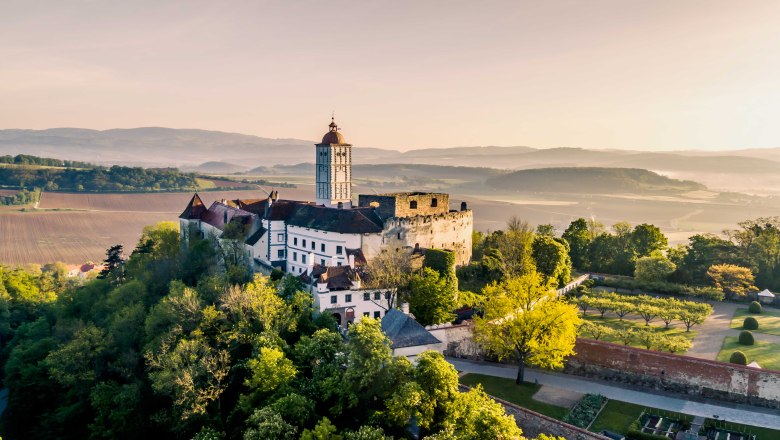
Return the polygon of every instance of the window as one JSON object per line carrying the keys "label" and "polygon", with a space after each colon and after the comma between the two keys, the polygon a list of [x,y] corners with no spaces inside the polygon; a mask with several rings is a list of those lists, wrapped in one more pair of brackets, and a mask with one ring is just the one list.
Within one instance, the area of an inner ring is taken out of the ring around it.
{"label": "window", "polygon": [[380,292],[375,292],[374,295],[374,300],[380,300]]}
{"label": "window", "polygon": [[283,249],[279,249],[277,252],[277,258],[284,258],[285,255],[285,251]]}
{"label": "window", "polygon": [[389,300],[390,298],[390,292],[385,292],[384,296],[385,298],[385,299]]}
{"label": "window", "polygon": [[297,252],[293,252],[293,261],[296,261],[297,263]]}
{"label": "window", "polygon": [[370,294],[369,292],[365,292],[363,295],[363,300],[365,301],[369,301],[370,299]]}
{"label": "window", "polygon": [[298,243],[298,238],[296,237],[294,237],[293,239],[293,243],[296,247]]}
{"label": "window", "polygon": [[337,295],[332,295],[330,298],[330,303],[332,304],[336,304],[337,302]]}
{"label": "window", "polygon": [[337,265],[338,267],[342,266],[342,262],[338,261],[340,262],[337,262]]}
{"label": "window", "polygon": [[306,247],[307,243],[306,239],[302,239],[302,247],[306,248],[304,247]]}
{"label": "window", "polygon": [[325,245],[323,242],[321,245],[321,252],[325,253],[324,252],[326,251],[325,246]]}
{"label": "window", "polygon": [[363,316],[365,317],[369,317],[370,316],[370,312],[363,312]]}
{"label": "window", "polygon": [[316,250],[316,244],[313,240],[311,243],[311,248],[312,250]]}
{"label": "window", "polygon": [[301,262],[305,264],[306,262],[306,254],[302,254],[301,257]]}
{"label": "window", "polygon": [[345,297],[345,302],[350,303],[348,302],[352,302],[352,295],[350,294],[346,294]]}
{"label": "window", "polygon": [[409,208],[412,209],[417,209],[417,201],[410,201],[409,204]]}
{"label": "window", "polygon": [[397,233],[397,239],[400,240],[401,240],[401,233],[399,233],[401,232]]}
{"label": "window", "polygon": [[340,254],[339,255],[343,253],[343,249],[342,246],[336,246],[336,254]]}
{"label": "window", "polygon": [[374,314],[374,318],[376,319],[380,318],[380,313],[382,312],[378,311],[375,311]]}
{"label": "window", "polygon": [[284,242],[284,235],[285,234],[281,233],[277,235],[277,241],[280,242]]}
{"label": "window", "polygon": [[325,259],[321,259],[320,262],[321,265],[324,266],[325,266]]}
{"label": "window", "polygon": [[438,202],[437,198],[433,198],[432,197],[430,206],[432,207],[436,207],[438,206]]}

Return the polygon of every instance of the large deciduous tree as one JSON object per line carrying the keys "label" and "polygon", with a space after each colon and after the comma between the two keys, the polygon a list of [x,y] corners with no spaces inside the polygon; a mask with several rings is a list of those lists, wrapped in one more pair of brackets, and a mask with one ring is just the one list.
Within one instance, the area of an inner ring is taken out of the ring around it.
{"label": "large deciduous tree", "polygon": [[493,284],[482,290],[485,297],[484,317],[475,319],[475,339],[502,360],[515,355],[518,361],[517,384],[523,383],[525,365],[532,365],[544,368],[561,368],[566,357],[573,354],[579,320],[576,307],[558,299],[548,284],[544,283],[542,276],[535,272],[511,279],[499,284]]}
{"label": "large deciduous tree", "polygon": [[536,263],[537,271],[544,276],[546,282],[550,282],[556,286],[561,287],[568,283],[571,277],[571,273],[572,263],[569,255],[568,242],[556,239],[550,236],[543,235],[539,235],[534,238],[532,249],[532,255]]}
{"label": "large deciduous tree", "polygon": [[588,249],[593,238],[588,225],[588,221],[582,217],[570,223],[570,224],[561,236],[569,245],[569,249],[572,265],[578,269],[586,269],[588,266]]}
{"label": "large deciduous tree", "polygon": [[707,275],[715,287],[722,290],[727,294],[733,297],[744,297],[751,291],[755,291],[754,278],[752,271],[748,268],[735,265],[726,264],[712,265],[707,271]]}
{"label": "large deciduous tree", "polygon": [[456,290],[447,279],[431,268],[425,267],[421,275],[413,275],[409,283],[410,310],[420,324],[425,325],[437,324],[451,321],[454,317],[452,312],[456,307]]}
{"label": "large deciduous tree", "polygon": [[634,276],[641,281],[650,282],[664,281],[675,271],[676,267],[674,263],[664,256],[659,253],[639,258],[636,262]]}

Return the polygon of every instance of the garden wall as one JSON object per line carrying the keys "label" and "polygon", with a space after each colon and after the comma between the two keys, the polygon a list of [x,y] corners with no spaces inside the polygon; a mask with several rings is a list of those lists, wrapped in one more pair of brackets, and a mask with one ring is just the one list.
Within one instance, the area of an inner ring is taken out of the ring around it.
{"label": "garden wall", "polygon": [[575,347],[576,355],[569,358],[566,369],[567,373],[627,383],[695,396],[776,408],[780,408],[780,371],[757,369],[726,363],[641,349],[589,339],[578,339]]}
{"label": "garden wall", "polygon": [[[564,437],[567,440],[610,440],[606,437],[563,422],[533,411],[518,406],[493,396],[489,396],[503,406],[508,414],[514,416],[517,423],[523,431],[523,435],[527,438],[532,438],[541,434],[545,434]],[[460,384],[461,391],[466,391],[471,388]]]}

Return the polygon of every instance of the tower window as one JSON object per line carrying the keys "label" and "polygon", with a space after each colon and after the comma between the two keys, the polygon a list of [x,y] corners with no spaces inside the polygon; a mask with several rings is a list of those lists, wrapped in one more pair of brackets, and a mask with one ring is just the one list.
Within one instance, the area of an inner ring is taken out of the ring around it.
{"label": "tower window", "polygon": [[436,207],[438,206],[438,202],[437,198],[432,198],[431,201],[431,207]]}
{"label": "tower window", "polygon": [[412,209],[417,209],[417,201],[410,201],[409,204],[409,208]]}

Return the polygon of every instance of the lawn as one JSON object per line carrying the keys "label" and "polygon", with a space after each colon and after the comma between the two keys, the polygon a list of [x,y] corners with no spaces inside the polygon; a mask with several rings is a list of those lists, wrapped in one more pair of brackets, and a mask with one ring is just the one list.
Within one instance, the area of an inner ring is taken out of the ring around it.
{"label": "lawn", "polygon": [[774,430],[769,428],[750,426],[728,422],[725,422],[721,420],[705,419],[705,426],[713,425],[719,428],[733,431],[752,434],[756,434],[756,440],[773,440],[780,439],[780,431]]}
{"label": "lawn", "polygon": [[[606,316],[602,318],[596,313],[590,313],[584,317],[580,313],[580,317],[589,321],[609,326],[615,329],[628,328],[646,328],[644,320],[640,321],[625,318],[622,321],[615,317]],[[686,333],[684,325],[676,321],[671,324],[669,328],[665,328],[664,323],[657,320],[651,322],[647,328],[651,328],[657,333],[669,336],[683,336],[693,341],[697,334],[697,330],[692,330]],[[607,342],[622,344],[622,341],[611,335],[601,339]],[[628,345],[639,348],[647,348],[635,341]]]}
{"label": "lawn", "polygon": [[774,310],[768,309],[765,307],[761,314],[753,314],[748,312],[748,310],[743,308],[737,309],[731,322],[731,328],[736,329],[742,329],[745,317],[752,316],[757,319],[759,325],[759,329],[753,331],[756,332],[766,333],[780,336],[780,312]]}
{"label": "lawn", "polygon": [[477,374],[467,374],[460,378],[460,382],[465,385],[472,387],[478,384],[481,384],[486,393],[517,405],[548,416],[560,420],[569,412],[568,408],[552,405],[534,400],[532,397],[541,387],[541,385],[526,382],[521,385],[517,385],[512,379],[501,378]]}
{"label": "lawn", "polygon": [[739,350],[745,353],[748,359],[748,363],[755,361],[758,362],[762,369],[780,370],[780,344],[756,340],[754,345],[750,346],[740,344],[737,337],[726,337],[720,352],[717,357],[717,361],[728,362],[731,355],[734,351]]}
{"label": "lawn", "polygon": [[627,432],[630,424],[639,418],[643,411],[652,414],[683,421],[690,421],[694,418],[688,415],[666,411],[620,401],[613,400],[609,400],[599,415],[590,427],[590,431],[595,432],[599,432],[606,430],[623,434]]}

